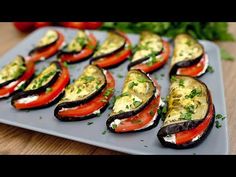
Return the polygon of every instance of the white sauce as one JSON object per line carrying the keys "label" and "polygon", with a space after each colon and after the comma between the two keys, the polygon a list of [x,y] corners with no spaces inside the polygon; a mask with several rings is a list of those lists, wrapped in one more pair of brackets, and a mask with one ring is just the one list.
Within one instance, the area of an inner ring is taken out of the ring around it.
{"label": "white sauce", "polygon": [[6,88],[10,88],[15,85],[18,81],[13,81],[15,82],[12,82],[5,86]]}
{"label": "white sauce", "polygon": [[99,108],[98,110],[94,111],[93,114],[100,114],[101,112]]}
{"label": "white sauce", "polygon": [[120,121],[122,120],[116,119],[110,124],[111,129],[113,126],[113,125],[118,126],[120,126],[118,125],[122,122]]}
{"label": "white sauce", "polygon": [[32,95],[34,96],[25,97],[27,98],[22,98],[17,101],[19,103],[29,103],[34,101],[38,99],[39,96],[37,95]]}
{"label": "white sauce", "polygon": [[168,142],[176,144],[176,138],[175,134],[170,134],[172,135],[169,135],[165,137],[163,137],[166,142]]}

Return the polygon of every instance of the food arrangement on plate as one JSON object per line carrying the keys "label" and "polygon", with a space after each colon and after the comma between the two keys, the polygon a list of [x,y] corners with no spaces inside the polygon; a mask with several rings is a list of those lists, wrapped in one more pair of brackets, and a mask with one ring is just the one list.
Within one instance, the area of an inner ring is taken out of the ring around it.
{"label": "food arrangement on plate", "polygon": [[[140,34],[140,38],[138,43],[133,50],[129,38],[123,33],[119,31],[108,31],[106,38],[101,44],[91,32],[78,30],[71,41],[65,44],[65,38],[62,33],[56,30],[48,30],[27,56],[24,57],[19,55],[0,70],[0,98],[6,98],[12,95],[11,102],[12,107],[17,110],[42,109],[52,105],[56,105],[54,112],[55,118],[61,121],[82,121],[88,119],[95,118],[104,112],[107,108],[116,90],[116,80],[109,68],[119,67],[119,65],[129,59],[129,63],[125,79],[120,94],[115,97],[114,103],[111,107],[110,113],[104,124],[110,132],[118,134],[140,132],[147,131],[154,128],[159,124],[163,124],[156,134],[161,144],[166,147],[175,148],[189,148],[198,144],[204,140],[210,132],[214,123],[215,110],[211,93],[206,84],[195,78],[201,76],[206,73],[208,65],[209,59],[202,45],[196,40],[188,34],[180,34],[175,37],[174,42],[174,51],[171,59],[171,45],[159,35],[150,32],[144,31]],[[161,99],[162,95],[162,85],[150,74],[157,70],[161,70],[166,65],[170,57],[171,63],[169,67],[170,84],[169,91],[166,103]],[[82,73],[77,75],[77,78],[72,81],[70,77],[70,69],[66,64],[74,64],[89,60],[89,65],[82,69]],[[37,75],[35,73],[35,66],[38,62],[42,62],[53,55],[57,60],[52,62]],[[163,115],[162,108],[167,105],[167,111]],[[159,120],[164,116],[163,123]]]}

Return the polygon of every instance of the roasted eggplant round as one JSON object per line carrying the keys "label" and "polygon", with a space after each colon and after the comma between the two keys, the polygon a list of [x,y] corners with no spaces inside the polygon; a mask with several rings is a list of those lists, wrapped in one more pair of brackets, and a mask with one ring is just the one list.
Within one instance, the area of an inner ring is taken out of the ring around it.
{"label": "roasted eggplant round", "polygon": [[35,62],[37,62],[41,60],[44,60],[52,56],[58,52],[61,47],[62,47],[64,42],[64,38],[63,34],[58,31],[54,30],[48,30],[38,43],[29,53],[29,60]]}
{"label": "roasted eggplant round", "polygon": [[13,93],[21,88],[23,88],[23,86],[27,84],[27,83],[32,77],[34,73],[34,64],[31,62],[27,62],[26,64],[24,57],[20,56],[17,56],[15,59],[8,64],[3,67],[0,71],[0,98],[6,98],[12,95]]}
{"label": "roasted eggplant round", "polygon": [[97,114],[102,112],[108,103],[114,91],[114,80],[109,72],[102,69],[95,65],[88,65],[83,72],[75,82],[71,84],[66,88],[64,96],[55,109],[54,114],[57,119],[64,121],[69,121],[82,120],[90,118],[97,116]]}
{"label": "roasted eggplant round", "polygon": [[12,82],[18,79],[23,75],[26,70],[25,60],[24,57],[18,55],[13,61],[3,67],[0,71],[0,88],[7,85]]}
{"label": "roasted eggplant round", "polygon": [[162,67],[168,60],[170,53],[170,48],[169,43],[165,41],[158,35],[150,32],[145,31],[141,33],[140,40],[131,59],[131,63],[128,65],[128,69],[139,69],[143,71],[144,72],[149,73],[154,71]]}
{"label": "roasted eggplant round", "polygon": [[127,37],[122,33],[117,31],[110,31],[106,39],[97,50],[90,59],[90,63],[93,64],[97,65],[102,68],[109,68],[114,67],[120,64],[124,61],[129,57],[131,53],[131,48],[130,50],[131,44],[131,43]]}
{"label": "roasted eggplant round", "polygon": [[54,61],[38,75],[34,78],[24,90],[17,93],[13,96],[11,102],[13,106],[17,109],[29,109],[40,108],[48,106],[60,96],[63,92],[66,86],[69,82],[69,73],[67,68],[60,63],[56,61]]}
{"label": "roasted eggplant round", "polygon": [[122,91],[122,94],[115,98],[115,102],[106,124],[109,130],[116,133],[125,133],[130,132],[147,130],[156,126],[158,122],[158,110],[161,102],[160,97],[160,87],[155,83],[153,81],[148,75],[139,70],[132,70],[128,72]]}
{"label": "roasted eggplant round", "polygon": [[171,76],[174,75],[185,75],[195,77],[199,77],[205,73],[207,69],[208,65],[208,57],[204,50],[203,46],[196,40],[189,35],[185,34],[180,34],[178,35],[177,35],[174,41],[175,45],[174,50],[174,54],[171,61],[171,67],[169,75]]}
{"label": "roasted eggplant round", "polygon": [[214,117],[215,111],[210,92],[207,87],[204,83],[192,77],[186,76],[172,76],[168,99],[168,110],[165,116],[165,119],[163,124],[157,135],[160,141],[164,146],[176,148],[186,148],[194,146],[201,142],[207,135],[211,129],[214,122]]}
{"label": "roasted eggplant round", "polygon": [[94,35],[91,32],[88,36],[85,32],[81,30],[77,32],[77,34],[73,40],[67,45],[60,50],[58,55],[57,58],[62,62],[66,62],[69,64],[76,63],[88,58],[93,54],[95,49],[96,49],[97,43],[97,41]]}

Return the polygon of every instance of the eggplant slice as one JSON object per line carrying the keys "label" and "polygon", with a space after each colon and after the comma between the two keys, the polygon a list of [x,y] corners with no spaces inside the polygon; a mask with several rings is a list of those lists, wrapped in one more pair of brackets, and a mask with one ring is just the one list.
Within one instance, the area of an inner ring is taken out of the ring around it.
{"label": "eggplant slice", "polygon": [[62,54],[75,54],[80,53],[83,49],[88,43],[88,37],[84,30],[79,30],[76,35],[74,39],[59,52],[59,57]]}
{"label": "eggplant slice", "polygon": [[42,50],[56,43],[59,38],[59,35],[57,31],[53,30],[48,30],[36,45],[29,53],[30,57],[34,52]]}
{"label": "eggplant slice", "polygon": [[96,52],[93,55],[90,61],[91,64],[94,60],[98,60],[99,59],[107,56],[117,52],[121,50],[125,47],[126,41],[126,39],[117,32],[113,31],[109,31],[111,32],[108,32],[108,35],[106,39]]}
{"label": "eggplant slice", "polygon": [[54,84],[60,75],[60,74],[62,71],[62,69],[60,63],[56,61],[54,61],[37,76],[32,80],[24,90],[17,93],[12,97],[12,105],[14,105],[14,102],[17,100],[22,99],[27,100],[27,98],[31,98],[38,95],[39,94],[46,91],[50,86]]}
{"label": "eggplant slice", "polygon": [[[59,111],[63,109],[73,109],[73,107],[76,107],[89,101],[98,95],[106,86],[107,82],[105,74],[105,70],[102,69],[95,65],[88,65],[84,70],[77,80],[76,80],[65,89],[65,94],[62,99],[58,104],[54,111],[55,117],[56,117],[61,120],[63,120],[58,114]],[[90,118],[93,115],[89,115]],[[79,120],[83,120],[85,119],[81,119]]]}
{"label": "eggplant slice", "polygon": [[[192,77],[188,76],[172,76],[168,99],[168,110],[165,116],[165,119],[163,124],[157,135],[161,143],[165,146],[176,148],[184,148],[191,147],[197,144],[201,140],[205,138],[203,137],[209,133],[206,132],[210,131],[212,125],[214,121],[214,106],[211,99],[210,93],[206,85],[202,82]],[[213,106],[213,113],[211,122],[207,129],[196,139],[193,139],[192,141],[182,144],[176,144],[175,139],[175,133],[193,129],[197,127],[201,123],[205,120],[206,116],[209,114],[210,106]]]}
{"label": "eggplant slice", "polygon": [[12,82],[16,81],[18,79],[25,73],[26,69],[25,60],[23,56],[17,55],[15,59],[8,64],[3,67],[0,71],[0,88],[9,84]]}
{"label": "eggplant slice", "polygon": [[149,59],[152,56],[156,56],[160,54],[163,50],[163,43],[162,39],[159,35],[149,32],[145,31],[141,33],[140,40],[136,48],[136,50],[133,56],[132,57],[131,62],[128,67],[130,68],[131,67]]}
{"label": "eggplant slice", "polygon": [[194,38],[187,34],[181,34],[177,35],[174,41],[174,47],[175,45],[174,52],[171,62],[171,65],[170,76],[172,75],[176,75],[179,68],[183,68],[191,66],[196,64],[200,62],[205,53],[203,46],[196,40]]}
{"label": "eggplant slice", "polygon": [[[121,119],[126,119],[135,115],[142,111],[148,105],[149,105],[152,100],[159,94],[157,89],[152,80],[148,75],[139,70],[134,69],[129,71],[125,80],[121,95],[119,95],[116,99],[113,107],[108,119],[106,123],[109,130],[110,129],[114,133],[114,129],[110,126],[115,122],[120,122]],[[141,130],[146,130],[152,128],[152,127],[157,125],[158,122],[155,119],[152,125],[149,126]]]}

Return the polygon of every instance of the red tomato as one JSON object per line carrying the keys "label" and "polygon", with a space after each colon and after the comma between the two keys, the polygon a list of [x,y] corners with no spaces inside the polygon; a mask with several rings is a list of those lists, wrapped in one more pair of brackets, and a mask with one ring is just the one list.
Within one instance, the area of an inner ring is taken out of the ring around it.
{"label": "red tomato", "polygon": [[17,109],[26,109],[38,107],[49,104],[51,102],[54,100],[61,94],[68,83],[70,79],[69,71],[68,70],[65,66],[61,65],[62,69],[62,73],[61,73],[60,77],[58,77],[57,81],[51,86],[52,90],[53,91],[47,92],[49,93],[44,92],[40,94],[39,95],[38,99],[34,101],[27,103],[20,103],[16,100],[14,104],[14,107]]}
{"label": "red tomato", "polygon": [[197,77],[204,69],[208,59],[208,56],[205,54],[200,61],[200,62],[194,65],[184,68],[181,68],[177,70],[178,74],[182,75],[186,75],[194,77]]}
{"label": "red tomato", "polygon": [[[103,91],[97,96],[90,101],[89,101],[86,103],[78,106],[71,109],[67,109],[65,110],[59,111],[58,115],[60,116],[60,119],[63,119],[63,117],[83,117],[91,114],[95,111],[100,109],[104,107],[111,98],[113,94],[115,86],[115,81],[113,77],[109,71],[107,71],[106,76],[107,81],[107,85]],[[112,89],[113,90],[111,94],[109,96],[105,97],[104,94],[108,89]],[[104,101],[105,100],[107,101]]]}
{"label": "red tomato", "polygon": [[102,26],[102,22],[86,22],[86,26],[85,24],[86,28],[87,29],[96,29],[101,27]]}
{"label": "red tomato", "polygon": [[54,24],[51,22],[35,22],[34,26],[36,27],[34,28],[39,28],[47,26],[50,26]]}
{"label": "red tomato", "polygon": [[33,30],[34,28],[34,22],[15,22],[13,23],[16,28],[22,32],[28,32]]}
{"label": "red tomato", "polygon": [[193,129],[180,132],[179,132],[175,134],[176,136],[176,144],[182,144],[186,143],[190,141],[197,136],[205,131],[209,125],[213,117],[214,111],[213,113],[214,109],[213,111],[213,105],[211,101],[210,105],[209,112],[207,116],[204,121],[195,128]]}
{"label": "red tomato", "polygon": [[86,29],[86,22],[60,22],[59,24],[65,27],[67,27],[79,29]]}

